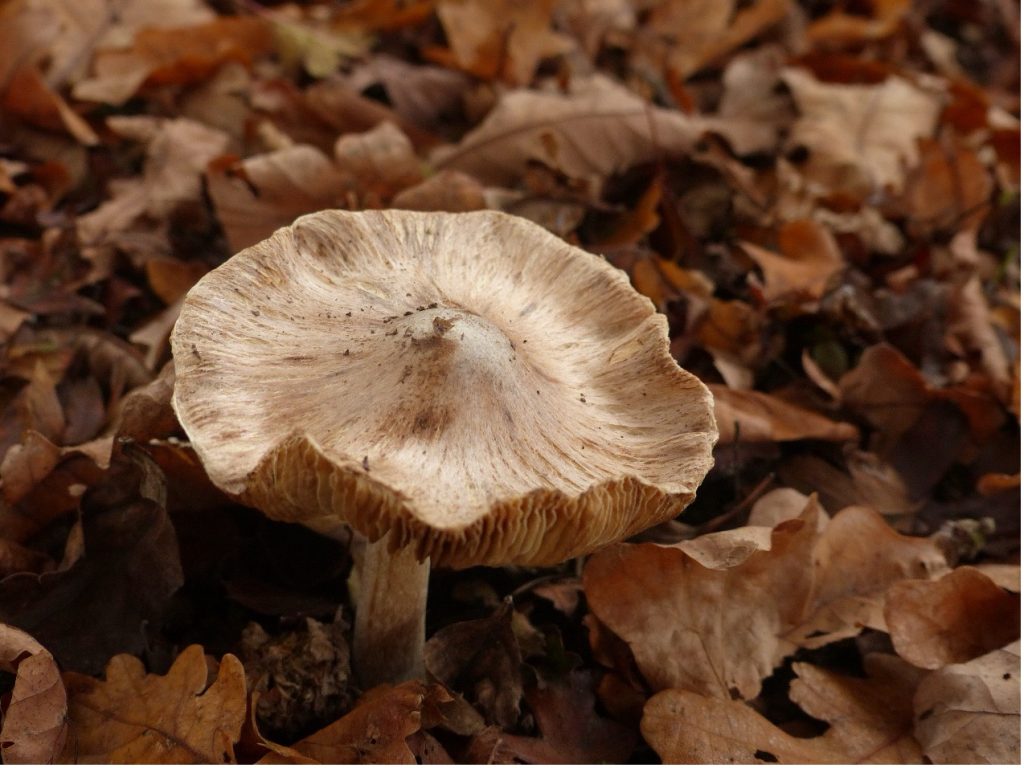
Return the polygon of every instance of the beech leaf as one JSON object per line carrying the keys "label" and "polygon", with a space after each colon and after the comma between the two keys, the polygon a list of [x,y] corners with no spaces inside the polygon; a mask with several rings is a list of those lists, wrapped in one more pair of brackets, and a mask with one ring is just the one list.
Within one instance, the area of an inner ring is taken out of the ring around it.
{"label": "beech leaf", "polygon": [[840,190],[863,197],[887,187],[898,193],[902,191],[907,170],[917,164],[919,159],[918,139],[929,137],[936,126],[941,106],[939,98],[898,77],[891,77],[876,85],[823,83],[805,70],[787,68],[782,75],[797,103],[802,116],[791,128],[790,144],[805,147],[812,154],[804,169],[816,181],[835,191]]}
{"label": "beech leaf", "polygon": [[467,134],[457,146],[440,148],[433,153],[432,160],[438,168],[462,171],[486,183],[498,185],[511,185],[524,173],[529,162],[537,161],[578,179],[602,178],[656,158],[686,155],[703,131],[715,126],[715,122],[652,106],[625,88],[604,77],[597,75],[577,81],[567,95],[522,89],[505,94],[483,122]]}

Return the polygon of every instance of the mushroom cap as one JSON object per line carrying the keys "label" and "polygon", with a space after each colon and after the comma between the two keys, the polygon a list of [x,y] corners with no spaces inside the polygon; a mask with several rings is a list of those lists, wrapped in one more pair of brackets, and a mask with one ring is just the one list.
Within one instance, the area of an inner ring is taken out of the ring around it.
{"label": "mushroom cap", "polygon": [[415,545],[417,556],[447,567],[505,564],[546,565],[592,551],[679,514],[709,469],[717,433],[709,390],[677,365],[669,351],[666,319],[604,259],[575,248],[526,220],[491,211],[449,214],[391,211],[325,211],[303,217],[209,273],[188,293],[171,338],[176,370],[174,409],[213,482],[273,518],[324,528],[344,521],[374,541],[388,534],[390,547]]}

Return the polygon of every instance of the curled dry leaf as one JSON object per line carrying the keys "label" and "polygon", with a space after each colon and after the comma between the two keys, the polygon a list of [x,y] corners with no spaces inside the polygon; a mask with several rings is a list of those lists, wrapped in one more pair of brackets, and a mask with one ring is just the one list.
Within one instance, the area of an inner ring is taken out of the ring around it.
{"label": "curled dry leaf", "polygon": [[764,297],[769,302],[785,299],[820,299],[832,278],[846,266],[834,236],[822,225],[812,220],[797,220],[785,224],[779,229],[778,237],[780,254],[750,243],[742,243],[743,249],[760,267],[764,276]]}
{"label": "curled dry leaf", "polygon": [[656,695],[646,704],[640,730],[665,763],[796,763],[811,764],[834,763],[920,763],[922,751],[913,737],[913,711],[911,700],[917,679],[914,670],[894,657],[874,656],[866,660],[870,676],[866,679],[845,677],[801,662],[793,665],[798,678],[791,683],[790,696],[808,714],[832,725],[826,733],[814,738],[798,738],[783,731],[742,702],[709,698],[684,690],[667,690]]}
{"label": "curled dry leaf", "polygon": [[919,159],[918,139],[930,137],[936,126],[941,106],[939,98],[895,76],[875,85],[860,85],[823,83],[804,70],[787,68],[782,76],[797,102],[802,117],[791,127],[790,145],[805,147],[811,155],[803,169],[806,174],[832,192],[845,192],[861,198],[888,187],[897,193],[902,191],[907,168],[915,166]]}
{"label": "curled dry leaf", "polygon": [[1020,597],[1006,592],[980,571],[970,567],[960,567],[936,581],[909,580],[896,583],[886,592],[885,619],[895,649],[900,656],[916,666],[928,669],[938,669],[949,664],[965,662],[983,654],[997,649],[1018,638],[1020,625]]}
{"label": "curled dry leaf", "polygon": [[338,206],[350,186],[348,178],[337,169],[331,159],[313,146],[296,145],[269,153],[255,156],[225,167],[216,162],[208,171],[209,193],[232,250],[237,252],[264,239],[302,214]]}
{"label": "curled dry leaf", "polygon": [[31,636],[13,627],[0,624],[0,670],[16,675],[10,701],[4,708],[2,728],[0,728],[0,754],[5,764],[54,764],[63,749],[67,733],[67,696],[57,665],[51,654]]}
{"label": "curled dry leaf", "polygon": [[104,763],[200,763],[220,764],[234,762],[234,744],[239,740],[246,710],[245,674],[241,663],[232,655],[224,655],[213,682],[209,682],[209,668],[201,646],[191,645],[184,650],[165,675],[146,674],[141,660],[129,655],[117,655],[107,664],[104,681],[71,672],[65,674],[69,700],[69,734],[61,762]]}
{"label": "curled dry leaf", "polygon": [[825,440],[838,442],[857,439],[860,433],[853,424],[833,421],[817,413],[766,393],[750,390],[735,390],[723,385],[713,383],[708,385],[714,396],[715,417],[720,429],[720,445],[735,442],[777,442],[807,439]]}
{"label": "curled dry leaf", "polygon": [[921,682],[914,697],[916,723],[914,732],[926,755],[934,763],[967,764],[1019,764],[1021,759],[1020,742],[1020,641],[965,663],[951,665],[930,674]]}
{"label": "curled dry leaf", "polygon": [[567,95],[520,89],[503,95],[497,105],[477,128],[466,134],[458,146],[440,148],[433,153],[432,160],[438,168],[462,171],[486,184],[513,185],[525,171],[530,161],[537,161],[557,169],[574,179],[603,178],[643,162],[686,154],[700,134],[712,124],[674,111],[654,107],[623,87],[600,75],[576,81]]}
{"label": "curled dry leaf", "polygon": [[923,577],[944,567],[944,560],[932,541],[897,535],[875,511],[854,507],[841,511],[819,532],[820,509],[812,496],[799,518],[782,522],[773,529],[754,526],[708,535],[670,547],[648,544],[613,546],[593,556],[584,568],[583,581],[589,605],[599,620],[629,644],[642,675],[655,690],[678,688],[717,698],[756,697],[762,681],[783,658],[800,646],[815,647],[860,633],[865,625],[885,629],[882,610],[884,592],[893,582],[912,577]]}
{"label": "curled dry leaf", "polygon": [[[810,497],[792,488],[783,487],[771,490],[756,501],[751,508],[748,520],[748,526],[762,526],[773,528],[781,522],[798,517],[807,507]],[[828,524],[829,516],[823,512],[818,517],[818,530],[823,530]]]}

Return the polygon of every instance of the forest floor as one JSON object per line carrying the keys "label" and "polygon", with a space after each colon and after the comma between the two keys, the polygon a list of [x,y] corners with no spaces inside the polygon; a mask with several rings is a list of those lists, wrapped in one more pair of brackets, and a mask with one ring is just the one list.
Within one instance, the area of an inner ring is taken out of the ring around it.
{"label": "forest floor", "polygon": [[[0,648],[3,762],[265,762],[582,763],[705,762],[1020,762],[1020,5],[1009,0],[404,0],[278,3],[230,0],[7,0],[0,4]],[[668,319],[673,357],[712,389],[720,434],[714,467],[683,514],[628,541],[555,567],[434,570],[427,613],[426,679],[361,691],[350,666],[349,545],[266,517],[220,492],[207,478],[169,404],[175,376],[168,339],[188,289],[214,267],[303,214],[323,209],[505,210],[619,266]]]}

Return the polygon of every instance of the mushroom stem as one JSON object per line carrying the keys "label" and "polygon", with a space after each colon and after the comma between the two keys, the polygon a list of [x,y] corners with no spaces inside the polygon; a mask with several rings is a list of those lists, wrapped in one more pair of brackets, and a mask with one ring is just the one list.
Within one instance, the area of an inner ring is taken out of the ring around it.
{"label": "mushroom stem", "polygon": [[357,678],[365,690],[382,683],[393,683],[424,676],[423,659],[426,604],[430,565],[428,560],[418,561],[412,546],[393,552],[388,551],[386,537],[374,542],[367,542],[363,553],[354,592],[355,618],[353,650]]}

